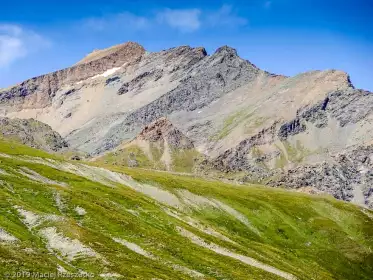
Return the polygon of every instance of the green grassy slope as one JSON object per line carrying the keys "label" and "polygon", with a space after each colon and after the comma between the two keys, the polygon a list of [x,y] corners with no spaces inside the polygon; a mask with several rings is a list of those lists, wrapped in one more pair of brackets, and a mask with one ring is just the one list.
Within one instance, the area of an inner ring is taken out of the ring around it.
{"label": "green grassy slope", "polygon": [[117,150],[119,151],[110,152],[94,160],[99,164],[106,164],[127,167],[133,162],[136,162],[136,167],[159,170],[166,170],[178,172],[192,173],[195,166],[195,160],[201,155],[194,149],[175,149],[171,148],[169,153],[170,159],[170,165],[168,168],[163,160],[162,162],[162,156],[164,152],[164,148],[149,144],[151,156],[147,155],[139,146],[133,145]]}
{"label": "green grassy slope", "polygon": [[[329,197],[318,197],[294,192],[251,185],[237,186],[190,176],[181,176],[160,172],[113,166],[97,167],[70,162],[24,146],[0,141],[0,280],[5,273],[24,272],[57,272],[57,268],[72,272],[90,272],[96,279],[373,279],[373,212]],[[13,241],[6,240],[4,232]]]}

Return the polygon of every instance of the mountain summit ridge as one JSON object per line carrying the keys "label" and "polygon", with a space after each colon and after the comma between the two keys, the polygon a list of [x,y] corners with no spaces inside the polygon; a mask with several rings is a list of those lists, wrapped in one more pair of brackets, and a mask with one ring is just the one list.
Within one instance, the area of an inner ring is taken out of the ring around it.
{"label": "mountain summit ridge", "polygon": [[50,105],[51,100],[60,87],[72,83],[92,77],[114,67],[119,67],[126,63],[134,61],[145,52],[142,46],[136,43],[129,42],[122,45],[115,50],[100,58],[86,61],[64,69],[32,78],[0,92],[0,104],[10,102],[19,109],[36,108],[43,108]]}

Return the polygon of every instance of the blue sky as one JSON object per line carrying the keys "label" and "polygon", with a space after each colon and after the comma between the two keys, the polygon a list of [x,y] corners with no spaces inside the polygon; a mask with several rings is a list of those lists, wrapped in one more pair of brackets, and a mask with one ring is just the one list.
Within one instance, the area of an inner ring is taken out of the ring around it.
{"label": "blue sky", "polygon": [[0,87],[5,87],[32,77],[70,66],[94,49],[104,48],[127,41],[136,41],[150,51],[156,51],[180,45],[204,46],[210,54],[220,46],[228,45],[237,49],[240,56],[249,60],[262,69],[278,74],[291,75],[310,70],[339,69],[350,73],[353,84],[357,87],[373,91],[373,4],[372,0],[338,1],[317,0],[311,1],[294,0],[200,1],[120,1],[106,0],[74,1],[70,0],[58,1],[27,1],[15,0],[2,2],[0,13]]}

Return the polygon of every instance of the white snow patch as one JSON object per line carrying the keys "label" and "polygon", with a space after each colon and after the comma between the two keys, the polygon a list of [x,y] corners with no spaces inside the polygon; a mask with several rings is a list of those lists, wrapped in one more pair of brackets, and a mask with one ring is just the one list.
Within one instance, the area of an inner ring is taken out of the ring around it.
{"label": "white snow patch", "polygon": [[113,74],[121,68],[122,67],[114,67],[114,68],[106,70],[106,71],[100,74],[94,76],[89,79],[95,79],[101,77],[107,77]]}
{"label": "white snow patch", "polygon": [[134,243],[129,242],[123,239],[117,238],[113,238],[114,241],[118,243],[123,245],[129,249],[139,254],[151,259],[156,259],[152,254],[146,251],[136,244]]}
{"label": "white snow patch", "polygon": [[79,206],[78,205],[75,209],[75,211],[78,215],[83,216],[87,214],[85,213],[87,213],[85,209]]}
{"label": "white snow patch", "polygon": [[279,276],[285,279],[291,280],[298,279],[291,274],[284,272],[269,265],[260,262],[256,259],[239,254],[233,252],[225,248],[210,242],[208,243],[201,238],[190,232],[178,226],[177,229],[181,235],[187,238],[195,244],[213,251],[216,253],[233,258],[251,266],[258,268],[271,273]]}
{"label": "white snow patch", "polygon": [[18,241],[18,239],[5,231],[4,229],[0,228],[0,242],[14,243],[14,242]]}
{"label": "white snow patch", "polygon": [[47,240],[49,249],[60,251],[61,255],[65,257],[70,261],[82,256],[91,257],[98,257],[98,254],[92,249],[82,244],[79,240],[75,239],[71,239],[67,237],[65,237],[60,233],[58,233],[56,227],[49,227],[43,229],[39,231],[42,236]]}

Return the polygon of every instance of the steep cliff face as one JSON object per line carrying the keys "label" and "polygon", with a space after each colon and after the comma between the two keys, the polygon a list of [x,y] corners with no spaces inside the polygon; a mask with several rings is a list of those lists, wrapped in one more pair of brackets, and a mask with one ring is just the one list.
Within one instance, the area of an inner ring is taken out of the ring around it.
{"label": "steep cliff face", "polygon": [[[74,66],[48,74],[33,78],[23,82],[15,86],[0,92],[0,103],[3,110],[15,110],[27,109],[44,108],[51,105],[52,99],[58,90],[65,85],[74,83],[92,77],[109,69],[122,66],[125,63],[131,63],[143,55],[145,51],[142,46],[135,43],[130,42],[121,45],[108,52],[103,52],[100,56],[85,60]],[[11,107],[7,107],[4,109],[4,105],[11,105]]]}

